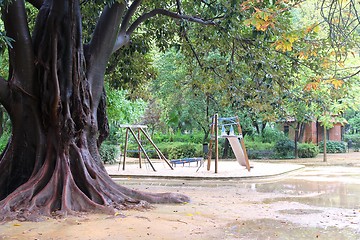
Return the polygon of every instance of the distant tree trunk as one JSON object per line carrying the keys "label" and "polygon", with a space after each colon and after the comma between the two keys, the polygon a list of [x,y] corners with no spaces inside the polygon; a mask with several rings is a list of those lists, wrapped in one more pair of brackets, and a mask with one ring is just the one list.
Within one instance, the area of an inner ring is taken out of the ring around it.
{"label": "distant tree trunk", "polygon": [[323,148],[323,153],[324,151],[323,158],[323,162],[327,162],[327,129],[324,125],[324,134],[323,143],[324,141]]}
{"label": "distant tree trunk", "polygon": [[103,76],[108,58],[112,49],[111,43],[115,41],[117,33],[106,21],[116,21],[117,18],[121,19],[123,7],[117,3],[105,9],[103,14],[107,16],[106,20],[100,18],[102,30],[107,27],[111,30],[99,36],[109,39],[110,50],[104,51],[105,45],[97,44],[95,39],[90,45],[93,49],[85,57],[82,42],[79,0],[48,0],[43,4],[38,16],[33,37],[30,37],[27,27],[24,1],[14,1],[2,12],[7,34],[15,40],[10,52],[10,76],[8,81],[0,80],[0,101],[8,111],[12,124],[12,137],[0,160],[0,219],[36,220],[43,215],[50,216],[72,214],[76,212],[93,212],[112,213],[119,209],[148,207],[147,202],[180,202],[189,201],[185,195],[167,193],[158,194],[139,192],[120,186],[113,181],[107,173],[100,159],[98,147],[107,135],[107,125],[105,105],[103,94]]}
{"label": "distant tree trunk", "polygon": [[298,121],[296,124],[295,131],[294,142],[295,146],[294,151],[294,156],[296,160],[298,157],[298,143],[299,133],[299,129],[301,124]]}
{"label": "distant tree trunk", "polygon": [[305,127],[305,123],[301,123],[300,126],[299,134],[298,138],[298,142],[301,143],[305,140],[303,139],[304,137]]}

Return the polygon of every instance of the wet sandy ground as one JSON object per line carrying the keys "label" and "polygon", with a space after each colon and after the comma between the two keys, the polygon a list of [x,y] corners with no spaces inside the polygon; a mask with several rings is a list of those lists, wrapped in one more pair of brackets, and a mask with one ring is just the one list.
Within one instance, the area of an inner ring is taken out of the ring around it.
{"label": "wet sandy ground", "polygon": [[294,172],[286,176],[264,180],[189,180],[119,179],[119,183],[135,189],[157,192],[180,192],[189,195],[192,199],[191,203],[180,205],[156,205],[154,209],[142,212],[136,211],[125,211],[116,216],[96,215],[86,215],[82,217],[70,217],[63,219],[52,219],[38,223],[13,221],[0,225],[0,239],[62,239],[90,239],[94,240],[107,239],[262,239],[360,239],[360,168],[356,167],[330,166],[310,166],[301,171]]}

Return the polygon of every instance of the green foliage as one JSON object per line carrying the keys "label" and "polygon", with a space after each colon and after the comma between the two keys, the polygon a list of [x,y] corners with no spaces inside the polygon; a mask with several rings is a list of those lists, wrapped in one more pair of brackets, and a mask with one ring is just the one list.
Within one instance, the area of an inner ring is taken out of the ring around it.
{"label": "green foliage", "polygon": [[360,133],[360,112],[356,112],[358,113],[353,114],[353,116],[351,116],[348,120],[348,126],[349,126],[348,128],[350,132],[355,133]]}
{"label": "green foliage", "polygon": [[298,146],[298,157],[301,158],[313,158],[317,156],[319,152],[319,147],[316,145],[312,143],[300,143]]}
{"label": "green foliage", "polygon": [[[347,150],[347,143],[342,141],[327,141],[326,144],[326,152],[329,153],[345,153]],[[319,144],[319,149],[322,154],[323,152],[324,147],[324,143],[322,140]]]}
{"label": "green foliage", "polygon": [[166,134],[158,133],[154,134],[152,138],[153,138],[154,142],[160,143],[161,142],[178,142],[195,143],[199,144],[203,142],[203,133],[199,132],[192,133],[188,134],[182,134],[181,132],[177,132],[174,134]]}
{"label": "green foliage", "polygon": [[269,127],[265,128],[263,132],[261,138],[262,136],[262,142],[266,143],[270,143],[277,142],[285,138],[285,136],[283,132],[276,128],[272,128]]}
{"label": "green foliage", "polygon": [[129,100],[127,96],[128,96],[128,92],[125,90],[119,90],[111,88],[106,84],[107,92],[107,112],[109,120],[109,124],[110,132],[109,140],[116,143],[120,140],[122,140],[121,137],[122,132],[120,128],[120,124],[132,124],[140,122],[141,119],[145,111],[146,105],[145,101],[140,99],[134,100]]}
{"label": "green foliage", "polygon": [[3,151],[5,148],[9,140],[10,136],[11,133],[6,131],[6,132],[3,133],[0,138],[0,153],[3,152]]}
{"label": "green foliage", "polygon": [[263,143],[265,142],[252,141],[245,139],[245,143],[246,149],[251,150],[257,150],[266,151],[273,150],[274,146],[274,143],[267,143],[269,142]]}
{"label": "green foliage", "polygon": [[113,164],[115,163],[119,153],[119,147],[109,142],[104,142],[101,146],[99,150],[100,155],[102,160],[105,164]]}
{"label": "green foliage", "polygon": [[245,139],[252,140],[258,143],[273,143],[281,140],[285,138],[287,138],[286,137],[283,132],[276,128],[268,127],[266,127],[261,134],[254,134],[250,136],[246,136]]}
{"label": "green foliage", "polygon": [[[351,140],[351,146],[354,150],[355,151],[359,151],[360,149],[360,134],[352,134],[350,135],[344,135],[344,141],[349,143]],[[348,146],[349,148],[351,147],[349,146]]]}
{"label": "green foliage", "polygon": [[283,139],[281,140],[277,141],[274,147],[274,150],[276,154],[280,157],[284,158],[288,157],[293,156],[294,151],[295,147],[295,142],[289,139]]}
{"label": "green foliage", "polygon": [[[183,142],[165,142],[157,144],[157,146],[167,159],[177,159],[189,157],[201,157],[203,156],[202,149],[202,144],[189,143]],[[150,146],[144,146],[145,150],[147,150],[147,153],[150,158],[154,158],[154,159],[158,158],[158,156],[155,150],[155,149]],[[129,150],[133,150],[138,149],[138,146],[135,144],[129,144],[128,148]],[[138,152],[128,152],[127,155],[131,157],[136,157],[138,156]]]}

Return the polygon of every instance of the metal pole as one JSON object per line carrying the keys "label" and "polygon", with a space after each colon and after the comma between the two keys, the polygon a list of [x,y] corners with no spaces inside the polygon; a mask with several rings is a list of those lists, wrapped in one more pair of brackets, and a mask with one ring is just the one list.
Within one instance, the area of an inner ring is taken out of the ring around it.
{"label": "metal pole", "polygon": [[214,117],[213,115],[211,124],[210,129],[210,133],[209,150],[208,155],[207,170],[209,171],[211,167],[212,150],[213,142],[214,138],[213,140],[214,128],[214,123],[215,125],[214,121],[215,115]]}
{"label": "metal pole", "polygon": [[123,166],[123,170],[125,170],[125,162],[127,150],[128,136],[128,128],[126,128],[125,143],[124,147],[124,151]]}
{"label": "metal pole", "polygon": [[[141,155],[141,150],[140,152],[141,149],[139,145],[138,148],[138,152],[139,164],[139,168],[142,168],[142,163],[141,160],[142,162]],[[141,143],[141,132],[139,127],[138,129],[138,138]]]}

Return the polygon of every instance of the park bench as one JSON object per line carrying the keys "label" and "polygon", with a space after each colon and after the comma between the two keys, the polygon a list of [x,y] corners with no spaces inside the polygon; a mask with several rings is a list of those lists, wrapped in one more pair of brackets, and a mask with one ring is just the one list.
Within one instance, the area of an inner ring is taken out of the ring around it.
{"label": "park bench", "polygon": [[170,161],[171,165],[176,167],[177,164],[183,164],[184,167],[185,163],[189,163],[189,167],[191,162],[196,162],[196,166],[198,166],[199,162],[200,162],[204,159],[200,157],[196,157],[194,158],[189,158],[175,159]]}

